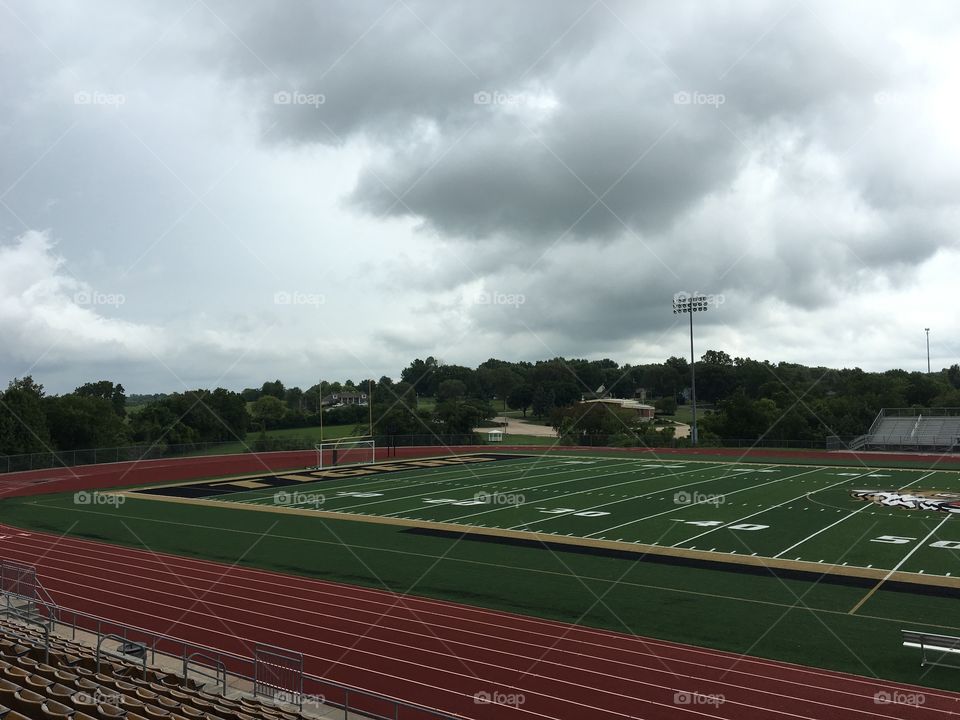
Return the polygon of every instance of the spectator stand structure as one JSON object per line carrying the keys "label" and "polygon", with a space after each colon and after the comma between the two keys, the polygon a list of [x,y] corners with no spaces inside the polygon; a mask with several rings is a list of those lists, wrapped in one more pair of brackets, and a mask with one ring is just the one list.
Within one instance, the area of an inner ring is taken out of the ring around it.
{"label": "spectator stand structure", "polygon": [[885,408],[880,411],[867,433],[847,441],[835,436],[827,438],[827,449],[916,451],[921,452],[955,452],[960,450],[960,408]]}
{"label": "spectator stand structure", "polygon": [[302,654],[269,645],[255,644],[253,658],[234,655],[55,605],[48,597],[31,566],[0,559],[0,706],[10,711],[3,720],[83,720],[116,718],[120,720],[293,720],[322,717],[390,719],[412,716],[426,720],[457,720],[461,718],[412,703],[336,683],[304,673]]}

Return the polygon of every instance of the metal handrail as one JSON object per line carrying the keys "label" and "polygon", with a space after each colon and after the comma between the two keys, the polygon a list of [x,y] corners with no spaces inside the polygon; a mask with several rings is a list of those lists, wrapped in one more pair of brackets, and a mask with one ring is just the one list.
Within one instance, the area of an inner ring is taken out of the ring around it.
{"label": "metal handrail", "polygon": [[[61,625],[70,629],[74,641],[78,630],[96,635],[98,643],[111,636],[126,642],[136,642],[131,636],[144,636],[150,639],[151,665],[157,653],[177,658],[185,662],[194,653],[201,653],[208,659],[221,664],[229,670],[229,674],[253,688],[255,684],[253,659],[197,643],[188,642],[178,638],[64,607],[34,598],[3,592],[3,595],[31,601],[46,610],[49,617],[58,617],[51,625]],[[468,720],[465,716],[449,713],[433,708],[371,691],[365,690],[307,673],[303,673],[303,695],[323,696],[325,704],[356,712],[381,720],[390,720],[398,715],[400,709],[414,711],[434,720]],[[374,714],[357,707],[353,698],[361,698],[380,705],[386,704],[392,706],[393,713],[387,716]],[[330,698],[329,692],[309,692],[328,688],[343,693],[346,702],[342,703]],[[0,561],[1,568],[6,561]]]}

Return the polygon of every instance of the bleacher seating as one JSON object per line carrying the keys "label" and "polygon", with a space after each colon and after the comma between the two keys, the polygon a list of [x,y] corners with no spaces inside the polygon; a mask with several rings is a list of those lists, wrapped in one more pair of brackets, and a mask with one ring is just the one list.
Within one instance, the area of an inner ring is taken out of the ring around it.
{"label": "bleacher seating", "polygon": [[79,643],[43,633],[40,629],[0,617],[0,720],[303,720],[303,716],[259,699],[245,696],[230,698],[218,693],[206,692],[199,683],[148,665],[145,677],[142,665],[112,658],[108,661],[101,656],[98,668],[95,650]]}
{"label": "bleacher seating", "polygon": [[942,411],[924,414],[928,411],[904,411],[902,415],[898,411],[882,410],[867,435],[862,438],[861,446],[867,449],[906,449],[940,451],[952,451],[960,449],[960,414],[946,414]]}

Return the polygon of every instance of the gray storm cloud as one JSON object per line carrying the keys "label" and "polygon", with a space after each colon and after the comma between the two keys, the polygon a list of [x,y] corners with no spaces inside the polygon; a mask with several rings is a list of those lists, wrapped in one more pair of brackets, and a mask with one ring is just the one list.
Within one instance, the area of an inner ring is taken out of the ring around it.
{"label": "gray storm cloud", "polygon": [[[121,309],[73,308],[65,289],[53,304],[79,321],[67,336],[93,365],[156,363],[143,382],[169,381],[178,328],[184,329],[200,375],[214,378],[239,361],[236,378],[302,373],[310,383],[318,365],[338,374],[395,374],[415,355],[437,355],[468,364],[491,356],[605,353],[636,361],[682,350],[663,340],[674,322],[668,300],[677,289],[722,293],[727,300],[704,341],[756,356],[863,363],[897,356],[897,342],[869,329],[885,315],[898,328],[937,322],[911,316],[920,285],[945,283],[941,269],[957,258],[958,106],[954,72],[960,10],[948,2],[911,14],[895,3],[857,4],[742,2],[722,7],[604,2],[447,3],[427,0],[389,3],[100,3],[96,14],[54,4],[15,2],[1,8],[0,34],[11,60],[0,67],[0,232],[8,255],[47,228],[57,247],[32,245],[35,288],[74,282],[131,298]],[[0,358],[6,374],[21,374],[44,350],[30,340],[58,329],[46,295],[31,310],[10,283],[3,289],[5,332],[24,341]],[[860,318],[863,357],[838,356],[826,328],[837,307]],[[275,306],[277,290],[326,297],[322,312]],[[170,341],[145,360],[135,349],[143,335]],[[783,336],[770,330],[787,316],[797,332]],[[523,303],[476,302],[503,296]]]}

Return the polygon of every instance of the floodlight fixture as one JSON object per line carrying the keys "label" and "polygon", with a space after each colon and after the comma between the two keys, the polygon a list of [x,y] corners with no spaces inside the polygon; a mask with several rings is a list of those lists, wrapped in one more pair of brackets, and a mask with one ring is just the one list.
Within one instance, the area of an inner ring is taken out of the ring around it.
{"label": "floodlight fixture", "polygon": [[696,399],[695,363],[693,327],[693,314],[699,312],[706,312],[710,301],[708,296],[703,294],[681,292],[675,294],[673,298],[673,314],[688,314],[689,318],[690,337],[691,399],[692,419],[690,437],[692,447],[696,447],[698,442]]}

